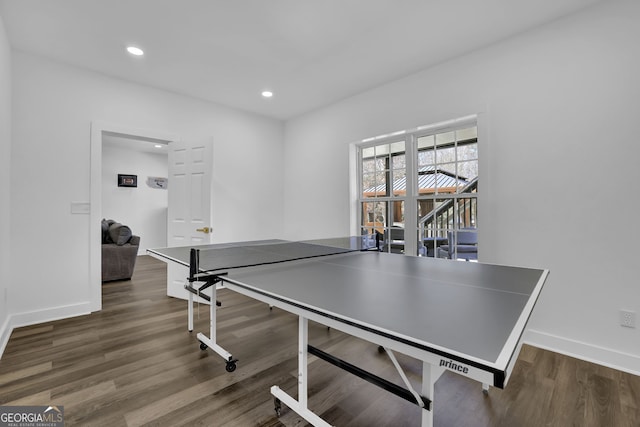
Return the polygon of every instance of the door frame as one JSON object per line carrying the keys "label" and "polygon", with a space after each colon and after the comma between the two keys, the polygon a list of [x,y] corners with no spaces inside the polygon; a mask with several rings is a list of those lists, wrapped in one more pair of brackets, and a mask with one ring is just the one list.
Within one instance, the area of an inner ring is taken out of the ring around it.
{"label": "door frame", "polygon": [[131,137],[156,139],[171,142],[177,142],[181,140],[178,134],[166,131],[133,127],[100,121],[91,121],[90,150],[90,202],[89,225],[89,267],[88,294],[91,312],[100,311],[102,307],[101,276],[101,234],[99,225],[102,219],[102,139],[105,132],[118,134]]}

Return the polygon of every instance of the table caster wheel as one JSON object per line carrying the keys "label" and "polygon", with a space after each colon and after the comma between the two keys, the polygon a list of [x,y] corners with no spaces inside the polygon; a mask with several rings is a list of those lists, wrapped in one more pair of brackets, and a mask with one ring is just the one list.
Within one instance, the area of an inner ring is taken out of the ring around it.
{"label": "table caster wheel", "polygon": [[274,409],[276,413],[276,416],[279,417],[281,416],[282,408],[281,402],[278,398],[274,398]]}
{"label": "table caster wheel", "polygon": [[204,351],[205,350],[209,347],[205,344],[206,343],[200,342],[200,346],[199,344],[200,349]]}
{"label": "table caster wheel", "polygon": [[226,368],[225,366],[226,371],[230,373],[235,371],[237,366],[236,365],[236,361],[234,360],[235,361],[230,361],[226,362]]}

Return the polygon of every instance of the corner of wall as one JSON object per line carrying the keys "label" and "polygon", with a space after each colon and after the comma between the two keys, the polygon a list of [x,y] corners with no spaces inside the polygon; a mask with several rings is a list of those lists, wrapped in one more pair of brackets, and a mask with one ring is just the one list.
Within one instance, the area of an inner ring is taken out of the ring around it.
{"label": "corner of wall", "polygon": [[7,316],[5,320],[0,327],[0,360],[3,354],[12,332],[13,328],[10,327],[9,316]]}
{"label": "corner of wall", "polygon": [[15,328],[27,326],[64,319],[91,314],[91,302],[83,302],[85,303],[74,304],[50,308],[28,312],[18,313],[7,315],[5,320],[0,327],[0,358],[1,358],[8,343],[11,335]]}
{"label": "corner of wall", "polygon": [[[0,15],[0,160],[0,236],[10,236],[10,191],[11,163],[10,159],[12,138],[12,79],[11,75],[12,57],[11,48],[2,17]],[[11,333],[9,325],[9,305],[7,300],[8,288],[10,282],[10,240],[4,237],[0,242],[0,357]]]}

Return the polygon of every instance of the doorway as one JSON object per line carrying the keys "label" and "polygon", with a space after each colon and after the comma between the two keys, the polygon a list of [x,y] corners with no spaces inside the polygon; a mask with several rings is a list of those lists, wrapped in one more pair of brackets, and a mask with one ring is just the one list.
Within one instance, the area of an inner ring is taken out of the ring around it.
{"label": "doorway", "polygon": [[[168,169],[168,143],[164,141],[152,140],[104,132],[102,142],[102,218],[110,219],[128,226],[134,234],[141,238],[138,248],[138,255],[146,255],[146,248],[167,247]],[[118,179],[124,176],[135,177],[136,183],[134,187],[122,185]]]}
{"label": "doorway", "polygon": [[[103,146],[127,147],[129,149],[145,147],[149,149],[154,145],[166,146],[170,143],[179,141],[178,135],[169,132],[129,127],[101,122],[91,122],[91,170],[89,227],[90,241],[90,273],[88,293],[92,312],[102,310],[101,273],[101,234],[99,225],[103,217],[103,182],[105,178],[103,174]],[[142,181],[138,181],[138,185],[148,185],[146,176],[141,176]],[[123,171],[124,174],[131,174],[135,175],[135,171]],[[165,217],[165,237],[166,241],[166,215]]]}

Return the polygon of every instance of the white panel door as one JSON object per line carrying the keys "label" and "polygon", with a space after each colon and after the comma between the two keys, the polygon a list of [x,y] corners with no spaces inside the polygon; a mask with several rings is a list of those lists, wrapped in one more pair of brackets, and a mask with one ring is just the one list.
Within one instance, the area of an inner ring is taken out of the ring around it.
{"label": "white panel door", "polygon": [[[186,141],[172,142],[169,146],[168,226],[168,246],[186,246],[206,244],[211,243],[212,206],[211,201],[213,150],[211,139],[200,143]],[[171,296],[186,299],[189,293],[183,289],[188,273],[188,268],[178,266],[169,262],[167,272],[167,294]]]}

